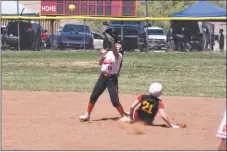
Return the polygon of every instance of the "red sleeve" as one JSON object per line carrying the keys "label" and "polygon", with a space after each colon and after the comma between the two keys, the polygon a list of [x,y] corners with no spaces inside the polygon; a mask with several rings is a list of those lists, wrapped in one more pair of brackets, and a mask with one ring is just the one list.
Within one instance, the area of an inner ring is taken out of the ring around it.
{"label": "red sleeve", "polygon": [[159,109],[165,109],[164,104],[161,100],[160,102],[159,107]]}
{"label": "red sleeve", "polygon": [[141,94],[137,96],[137,99],[140,103],[143,95],[143,94]]}

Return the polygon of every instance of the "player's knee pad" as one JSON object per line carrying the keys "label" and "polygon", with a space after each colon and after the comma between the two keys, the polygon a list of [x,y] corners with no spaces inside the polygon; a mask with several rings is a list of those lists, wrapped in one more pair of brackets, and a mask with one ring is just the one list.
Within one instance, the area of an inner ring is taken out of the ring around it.
{"label": "player's knee pad", "polygon": [[115,107],[119,107],[121,105],[119,101],[117,99],[116,101],[112,101],[112,105]]}

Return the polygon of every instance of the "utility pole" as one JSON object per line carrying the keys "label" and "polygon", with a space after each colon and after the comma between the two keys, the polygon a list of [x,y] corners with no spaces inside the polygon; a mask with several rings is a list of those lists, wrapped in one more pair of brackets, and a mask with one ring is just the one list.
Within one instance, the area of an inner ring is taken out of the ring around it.
{"label": "utility pole", "polygon": [[175,6],[175,0],[173,0],[172,3],[173,6]]}
{"label": "utility pole", "polygon": [[[148,45],[148,40],[147,42],[148,38],[148,20],[146,20],[146,26],[145,39],[146,44],[145,45],[147,51]],[[148,1],[146,0],[145,3],[146,7],[145,5],[146,9],[146,16],[147,18],[149,14],[148,13]]]}
{"label": "utility pole", "polygon": [[[17,20],[18,24],[18,49],[20,52],[20,22],[19,24],[20,20]],[[17,16],[19,16],[19,0],[17,0]]]}
{"label": "utility pole", "polygon": [[146,7],[146,17],[148,17],[148,1],[147,0],[145,1],[146,3],[145,2]]}

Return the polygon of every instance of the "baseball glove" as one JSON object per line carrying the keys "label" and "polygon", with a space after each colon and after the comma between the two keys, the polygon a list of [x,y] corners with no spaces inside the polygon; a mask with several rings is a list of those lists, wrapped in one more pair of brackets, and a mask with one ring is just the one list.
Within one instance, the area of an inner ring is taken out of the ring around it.
{"label": "baseball glove", "polygon": [[110,28],[108,29],[103,32],[104,38],[106,40],[112,44],[114,41],[116,43],[118,40],[118,36],[119,34],[113,29]]}
{"label": "baseball glove", "polygon": [[182,123],[178,124],[177,125],[181,128],[186,128],[186,124]]}

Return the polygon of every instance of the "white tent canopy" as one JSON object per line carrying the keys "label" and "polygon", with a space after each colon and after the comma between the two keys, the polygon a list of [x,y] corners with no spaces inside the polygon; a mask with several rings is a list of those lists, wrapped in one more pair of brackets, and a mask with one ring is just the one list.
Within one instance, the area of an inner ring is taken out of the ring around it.
{"label": "white tent canopy", "polygon": [[[17,1],[2,1],[1,8],[1,14],[4,15],[17,15]],[[24,15],[35,15],[38,13],[36,12],[31,9],[30,9],[23,5],[19,3],[19,13],[20,15],[23,9],[22,17]]]}

